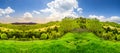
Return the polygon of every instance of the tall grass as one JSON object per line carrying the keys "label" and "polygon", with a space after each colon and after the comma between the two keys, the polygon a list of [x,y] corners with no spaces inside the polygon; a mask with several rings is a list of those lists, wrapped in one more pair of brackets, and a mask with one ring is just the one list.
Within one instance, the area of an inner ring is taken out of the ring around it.
{"label": "tall grass", "polygon": [[68,33],[66,34],[62,37],[56,40],[43,40],[39,41],[41,40],[29,41],[24,42],[20,41],[10,41],[10,40],[8,41],[4,40],[0,41],[0,53],[120,53],[120,44],[119,42],[115,42],[103,40],[99,38],[95,35],[93,33],[89,33],[85,32],[86,33]]}

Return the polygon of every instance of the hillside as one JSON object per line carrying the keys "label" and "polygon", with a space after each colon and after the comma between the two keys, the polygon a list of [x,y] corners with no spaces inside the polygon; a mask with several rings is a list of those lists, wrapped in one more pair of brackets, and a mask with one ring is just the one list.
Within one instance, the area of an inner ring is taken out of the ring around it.
{"label": "hillside", "polygon": [[[112,22],[100,22],[99,20],[95,19],[81,18],[83,17],[77,18],[72,18],[67,17],[65,18],[61,21],[57,21],[49,22],[45,24],[28,25],[21,25],[5,24],[0,24],[0,29],[1,39],[11,39],[16,40],[16,39],[19,40],[23,38],[27,40],[28,39],[32,40],[35,39],[55,39],[60,37],[69,32],[79,32],[77,33],[86,32],[91,32],[95,34],[99,37],[107,40],[112,40],[119,41],[120,39],[120,25],[116,23]],[[2,38],[2,35],[7,36]]]}
{"label": "hillside", "polygon": [[120,46],[119,48],[120,42],[119,44],[120,38],[120,25],[116,23],[112,22],[100,22],[99,20],[95,19],[81,18],[83,17],[75,18],[67,17],[63,19],[61,20],[63,21],[57,21],[49,22],[45,24],[27,25],[20,25],[4,24],[0,24],[0,53],[6,53],[5,50],[8,53],[12,52],[13,53],[119,53],[120,51],[119,52]]}
{"label": "hillside", "polygon": [[10,52],[15,53],[119,53],[120,45],[119,47],[120,43],[118,42],[114,42],[103,40],[98,37],[92,33],[85,32],[83,33],[68,33],[63,36],[63,37],[56,40],[44,40],[38,41],[40,40],[32,41],[24,41],[26,42],[20,41],[11,41],[9,40],[10,41],[3,40],[5,41],[0,41],[0,52],[3,53],[12,53]]}

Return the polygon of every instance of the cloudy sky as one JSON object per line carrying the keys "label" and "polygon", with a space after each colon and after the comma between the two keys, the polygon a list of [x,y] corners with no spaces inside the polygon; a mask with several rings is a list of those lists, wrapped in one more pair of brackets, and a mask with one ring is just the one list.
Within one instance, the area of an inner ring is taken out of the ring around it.
{"label": "cloudy sky", "polygon": [[120,23],[120,0],[0,0],[0,22],[4,23],[19,22],[33,22],[42,23],[50,21],[60,20],[65,17],[68,16],[73,17],[77,17],[81,16],[89,18],[96,18],[100,20],[101,21],[110,21]]}

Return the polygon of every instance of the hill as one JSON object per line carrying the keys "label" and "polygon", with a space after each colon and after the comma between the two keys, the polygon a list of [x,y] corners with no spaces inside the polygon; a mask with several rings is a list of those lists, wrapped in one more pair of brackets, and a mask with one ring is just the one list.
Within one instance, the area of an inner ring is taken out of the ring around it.
{"label": "hill", "polygon": [[76,18],[67,17],[63,19],[61,20],[63,21],[57,21],[49,22],[45,24],[26,25],[20,25],[4,24],[0,24],[0,53],[34,53],[119,53],[120,46],[119,40],[120,42],[120,25],[116,23],[112,22],[101,22],[97,19],[93,19],[83,18],[82,17]]}

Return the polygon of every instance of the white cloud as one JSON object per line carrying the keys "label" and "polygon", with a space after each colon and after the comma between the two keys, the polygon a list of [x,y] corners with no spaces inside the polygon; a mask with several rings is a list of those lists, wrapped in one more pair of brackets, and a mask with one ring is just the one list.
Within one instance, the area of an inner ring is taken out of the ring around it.
{"label": "white cloud", "polygon": [[103,16],[99,16],[93,15],[89,15],[90,18],[96,18],[102,21],[106,21],[104,19],[106,18]]}
{"label": "white cloud", "polygon": [[1,17],[4,13],[5,15],[5,13],[4,9],[1,9],[0,7],[0,15]]}
{"label": "white cloud", "polygon": [[100,20],[101,21],[108,21],[113,22],[120,23],[120,17],[118,16],[113,16],[106,18],[108,17],[102,16],[90,15],[89,14],[89,18],[96,18]]}
{"label": "white cloud", "polygon": [[38,11],[42,13],[40,14],[42,18],[43,17],[46,21],[62,20],[61,19],[67,16],[72,17],[76,17],[79,15],[73,10],[79,11],[77,12],[82,13],[82,11],[83,9],[78,7],[78,3],[77,0],[55,0],[53,1],[52,1],[48,3],[47,4],[47,8],[39,10],[41,11]]}
{"label": "white cloud", "polygon": [[23,17],[27,17],[32,18],[33,17],[31,13],[27,12],[25,12]]}
{"label": "white cloud", "polygon": [[83,9],[81,8],[79,8],[76,10],[80,13],[82,13]]}
{"label": "white cloud", "polygon": [[7,9],[1,9],[0,7],[0,16],[8,15],[15,12],[15,10],[10,7],[5,8]]}
{"label": "white cloud", "polygon": [[15,12],[16,11],[11,8],[12,7],[7,7],[5,10],[5,14],[10,14]]}
{"label": "white cloud", "polygon": [[35,9],[32,14],[40,14],[40,12],[39,11],[35,11]]}
{"label": "white cloud", "polygon": [[17,19],[10,16],[10,14],[14,13],[16,11],[10,7],[8,7],[4,9],[0,8],[0,18],[1,16],[0,21],[2,23],[6,23],[18,21]]}
{"label": "white cloud", "polygon": [[15,10],[10,7],[6,7],[8,8],[2,9],[0,7],[0,16],[8,18],[12,16],[9,15],[15,12]]}
{"label": "white cloud", "polygon": [[22,18],[18,18],[22,21],[31,21],[33,17],[31,13],[29,12],[25,12]]}
{"label": "white cloud", "polygon": [[[51,21],[60,20],[65,17],[67,16],[72,17],[77,17],[84,12],[81,12],[84,10],[78,6],[78,4],[77,0],[54,0],[46,4],[48,6],[46,8],[42,9],[38,10],[40,11],[34,10],[32,11],[34,12],[26,12],[19,18],[15,18],[10,16],[10,14],[14,13],[16,11],[10,7],[8,7],[4,9],[0,8],[0,16],[2,17],[6,17],[4,18],[0,18],[0,22],[35,22],[39,23],[43,22],[41,23]],[[120,23],[120,17],[118,16],[114,16],[108,17],[108,18],[104,16],[90,15],[89,14],[89,18],[96,18],[100,20],[101,21],[108,21]]]}
{"label": "white cloud", "polygon": [[109,21],[120,23],[120,17],[118,16],[110,16],[112,17],[106,19]]}
{"label": "white cloud", "polygon": [[[82,13],[82,11],[83,9],[79,7],[78,8],[78,4],[77,0],[54,0],[46,4],[48,6],[46,8],[42,9],[41,8],[38,12],[37,10],[33,10],[33,12],[25,12],[23,16],[20,17],[22,18],[12,18],[11,16],[11,21],[12,20],[11,22],[16,21],[19,22],[45,22],[57,20],[61,20],[63,18],[67,16],[72,17],[78,17],[78,16],[77,12],[74,12],[77,11],[80,13]],[[16,11],[11,8],[12,7],[8,7],[5,9],[0,9],[0,16],[6,15],[4,16],[6,17],[10,17],[10,16],[8,15],[12,13]],[[7,20],[6,18],[5,20]]]}
{"label": "white cloud", "polygon": [[49,9],[53,11],[51,12],[56,12],[63,13],[67,11],[73,11],[75,9],[73,8],[78,8],[78,2],[75,0],[70,0],[72,1],[66,0],[55,0],[47,4],[48,8]]}

